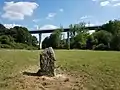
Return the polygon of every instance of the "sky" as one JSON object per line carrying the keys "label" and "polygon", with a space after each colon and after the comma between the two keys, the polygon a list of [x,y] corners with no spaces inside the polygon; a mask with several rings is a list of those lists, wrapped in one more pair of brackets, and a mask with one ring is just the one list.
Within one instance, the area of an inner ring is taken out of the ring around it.
{"label": "sky", "polygon": [[[120,17],[120,0],[0,0],[0,23],[4,24],[7,28],[10,28],[16,26],[24,26],[28,28],[29,30],[44,29],[54,29],[59,27],[62,26],[65,28],[69,27],[70,24],[75,24],[83,21],[87,23],[85,24],[88,25],[88,22],[90,26],[96,25],[100,25],[109,21],[110,20],[119,19]],[[42,40],[47,36],[50,34],[43,34],[42,36]],[[38,35],[34,35],[37,36],[38,38]]]}

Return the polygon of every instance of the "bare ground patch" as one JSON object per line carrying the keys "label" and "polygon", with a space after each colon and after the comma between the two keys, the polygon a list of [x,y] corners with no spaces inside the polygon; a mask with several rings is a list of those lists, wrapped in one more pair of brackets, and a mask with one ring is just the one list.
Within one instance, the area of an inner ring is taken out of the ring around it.
{"label": "bare ground patch", "polygon": [[[12,89],[19,90],[87,90],[84,86],[87,81],[87,76],[85,75],[79,76],[81,75],[74,74],[68,73],[70,72],[65,73],[65,71],[63,74],[63,72],[60,74],[58,74],[54,77],[40,76],[36,76],[35,73],[37,72],[38,68],[37,66],[31,66],[33,67],[28,67],[25,71],[21,71],[20,74],[16,77],[15,78],[13,82],[12,83]],[[25,74],[22,72],[25,72],[29,74]]]}

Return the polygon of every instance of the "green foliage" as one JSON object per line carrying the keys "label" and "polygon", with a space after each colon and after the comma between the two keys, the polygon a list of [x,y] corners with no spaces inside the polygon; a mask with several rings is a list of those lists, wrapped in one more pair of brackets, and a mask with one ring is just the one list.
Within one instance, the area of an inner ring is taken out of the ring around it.
{"label": "green foliage", "polygon": [[36,37],[34,36],[32,36],[32,44],[33,46],[37,46],[38,42]]}
{"label": "green foliage", "polygon": [[[96,46],[97,44],[96,48],[100,50],[102,50],[104,49],[102,48],[106,49],[106,47],[110,49],[110,47],[111,49],[110,44],[112,40],[112,36],[113,38],[112,34],[104,30],[99,30],[101,31],[98,31],[94,33],[93,34],[94,39],[98,40],[97,41]],[[100,48],[101,48],[102,49],[100,49]]]}
{"label": "green foliage", "polygon": [[[72,25],[72,24],[68,27],[70,27],[70,48],[72,49],[76,48],[81,49],[86,49],[103,50],[120,50],[120,22],[119,20],[115,20],[113,21],[109,21],[109,23],[104,24],[101,29],[97,30],[92,34],[89,34],[87,29],[85,28],[85,24],[86,23],[82,22],[78,24]],[[43,46],[51,46],[55,48],[64,48],[68,47],[67,41],[68,43],[67,39],[60,40],[59,36],[60,34],[56,32],[56,34],[52,33],[50,37],[45,38],[45,40],[43,42]],[[67,42],[64,42],[65,41]],[[53,43],[54,42],[56,43]]]}
{"label": "green foliage", "polygon": [[0,35],[0,40],[1,44],[8,44],[8,45],[14,42],[14,38],[13,38],[10,36],[2,35],[1,37]]}
{"label": "green foliage", "polygon": [[14,37],[16,42],[28,44],[30,45],[32,41],[31,40],[32,38],[30,37],[32,37],[28,31],[27,28],[15,26],[16,27],[12,28],[12,33],[15,33],[11,35]]}
{"label": "green foliage", "polygon": [[[101,30],[100,28],[93,33],[94,34],[89,34],[88,31],[88,29],[86,29],[85,24],[86,23],[82,22],[78,24],[72,24],[68,27],[70,27],[69,35],[70,33],[70,44],[69,44],[67,39],[63,38],[62,39],[62,35],[63,27],[60,27],[60,29],[55,30],[50,36],[45,38],[42,43],[42,47],[44,48],[49,47],[57,48],[56,49],[60,48],[64,49],[62,48],[80,49],[84,49],[107,50],[120,50],[120,21],[118,20],[113,20],[115,21],[110,21],[107,23],[102,25]],[[28,49],[26,48],[31,49],[29,48],[33,49],[32,47],[38,48],[38,43],[37,38],[33,36],[29,33],[27,28],[23,27],[15,26],[14,28],[6,29],[1,23],[0,25],[0,44],[2,45],[1,48],[11,48]]]}
{"label": "green foliage", "polygon": [[32,47],[36,47],[37,49],[37,42],[38,44],[37,38],[33,36],[29,33],[27,28],[23,27],[15,26],[14,28],[6,29],[1,23],[0,26],[0,36],[1,34],[0,38],[1,48],[9,48],[22,49],[26,48],[27,49],[29,45],[29,50],[31,46],[31,50],[32,49],[34,49]]}
{"label": "green foliage", "polygon": [[104,24],[102,27],[103,29],[113,34],[114,35],[119,33],[120,31],[120,21],[119,20],[115,20],[113,21],[109,21],[109,23]]}
{"label": "green foliage", "polygon": [[49,37],[47,37],[43,40],[42,44],[42,48],[46,48],[49,47],[49,43],[50,45],[49,41]]}
{"label": "green foliage", "polygon": [[118,34],[113,36],[111,44],[112,50],[119,50],[120,52],[120,33]]}
{"label": "green foliage", "polygon": [[[113,21],[109,21],[109,23],[104,24],[101,29],[95,31],[93,34],[89,34],[87,29],[85,28],[85,24],[86,23],[82,22],[78,24],[72,25],[72,24],[68,27],[70,27],[70,46],[67,45],[68,41],[69,40],[65,39],[62,40],[60,36],[61,36],[61,32],[58,30],[57,32],[57,30],[50,35],[50,37],[45,38],[45,40],[43,42],[43,47],[46,47],[51,46],[55,48],[66,48],[70,47],[72,49],[86,49],[103,50],[120,50],[120,22],[119,20],[115,20]],[[65,41],[67,42],[64,42]]]}
{"label": "green foliage", "polygon": [[45,38],[42,43],[42,46],[43,48],[50,47],[50,46],[54,48],[58,48],[62,47],[61,44],[61,40],[62,36],[60,35],[62,35],[61,31],[63,30],[61,29],[57,29],[59,30],[55,30],[50,36]]}
{"label": "green foliage", "polygon": [[4,26],[5,25],[0,24],[0,35],[5,35],[5,34],[7,30]]}
{"label": "green foliage", "polygon": [[70,30],[70,34],[71,38],[74,38],[77,34],[82,33],[87,33],[87,31],[89,30],[85,29],[85,24],[86,23],[82,22],[81,23],[73,25],[72,24],[69,26]]}
{"label": "green foliage", "polygon": [[15,49],[29,49],[27,50],[37,49],[37,47],[26,45],[28,44],[18,43],[12,43],[11,46]]}
{"label": "green foliage", "polygon": [[86,49],[93,49],[93,46],[97,44],[98,43],[97,39],[94,38],[93,35],[88,35],[86,42]]}
{"label": "green foliage", "polygon": [[102,43],[100,44],[99,44],[93,48],[95,49],[93,50],[107,50],[107,45],[105,45]]}
{"label": "green foliage", "polygon": [[[115,20],[113,21],[109,21],[109,23],[103,25],[102,28],[107,31],[111,33],[112,33],[111,45],[110,43],[111,46],[111,49],[114,50],[120,50],[120,21],[119,20]],[[107,37],[106,36],[106,38],[107,38]]]}
{"label": "green foliage", "polygon": [[81,23],[73,25],[72,24],[68,27],[70,27],[70,32],[71,42],[71,46],[70,44],[71,48],[75,48],[84,49],[86,48],[86,41],[88,35],[90,35],[86,32],[89,31],[85,28],[85,24],[86,23],[82,22]]}
{"label": "green foliage", "polygon": [[0,48],[2,48],[11,49],[12,47],[10,45],[6,44],[0,44]]}
{"label": "green foliage", "polygon": [[0,40],[1,44],[9,44],[10,41],[8,36],[4,35],[2,35],[1,37],[0,35]]}
{"label": "green foliage", "polygon": [[79,33],[78,36],[77,34],[75,38],[74,36],[74,47],[73,48],[85,49],[86,47],[86,43],[87,33],[82,33],[84,34]]}

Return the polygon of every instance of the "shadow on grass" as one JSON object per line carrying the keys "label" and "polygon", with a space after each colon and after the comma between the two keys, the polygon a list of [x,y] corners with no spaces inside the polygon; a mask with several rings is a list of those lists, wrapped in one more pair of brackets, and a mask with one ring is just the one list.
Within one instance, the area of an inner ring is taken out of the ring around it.
{"label": "shadow on grass", "polygon": [[39,73],[41,73],[41,70],[37,70],[39,71],[35,73],[29,72],[23,72],[23,75],[32,76],[43,76]]}
{"label": "shadow on grass", "polygon": [[44,76],[53,77],[54,75],[55,74],[51,74],[44,72],[46,71],[42,71],[40,68],[37,73],[27,72],[23,72],[23,75],[32,76]]}
{"label": "shadow on grass", "polygon": [[38,73],[34,73],[28,72],[23,72],[23,75],[32,76],[39,76]]}

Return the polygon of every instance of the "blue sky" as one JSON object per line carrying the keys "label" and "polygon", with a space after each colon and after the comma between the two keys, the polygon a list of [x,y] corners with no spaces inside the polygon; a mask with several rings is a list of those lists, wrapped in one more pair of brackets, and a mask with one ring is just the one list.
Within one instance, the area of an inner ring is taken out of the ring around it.
{"label": "blue sky", "polygon": [[119,19],[120,17],[120,0],[1,0],[0,3],[0,23],[4,24],[5,26],[9,28],[14,26],[17,25],[21,25],[26,27],[30,30],[32,30],[38,28],[44,29],[55,28],[59,27],[61,24],[63,27],[67,27],[71,24],[74,24],[79,22],[84,21],[87,23],[90,22],[90,25],[98,25],[114,19]]}

